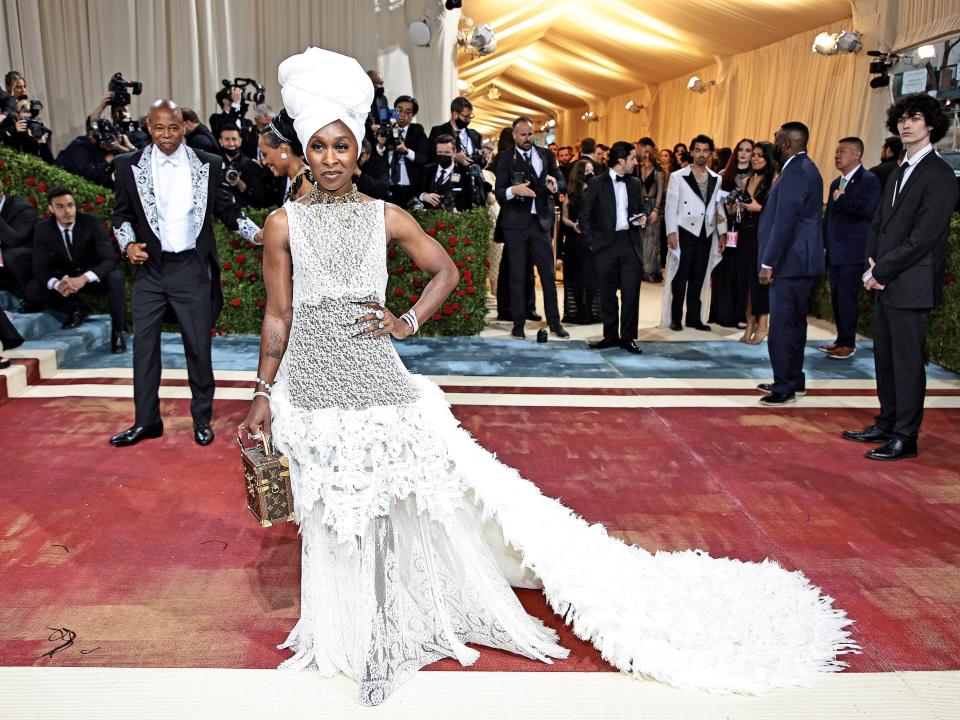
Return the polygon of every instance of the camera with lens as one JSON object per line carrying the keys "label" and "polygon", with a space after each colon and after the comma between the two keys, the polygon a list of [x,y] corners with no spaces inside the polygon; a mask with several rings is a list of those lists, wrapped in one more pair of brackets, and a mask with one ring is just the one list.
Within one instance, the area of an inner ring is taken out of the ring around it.
{"label": "camera with lens", "polygon": [[241,90],[241,116],[246,114],[246,106],[250,103],[257,105],[265,103],[265,88],[254,79],[250,78],[239,78],[229,79],[222,79],[221,82],[223,87],[217,96],[219,101],[219,97],[230,97],[230,90],[235,87]]}
{"label": "camera with lens", "polygon": [[444,211],[451,212],[456,211],[456,198],[452,187],[448,186],[443,193],[441,197],[441,206]]}
{"label": "camera with lens", "polygon": [[88,120],[88,131],[95,133],[97,137],[97,142],[105,149],[110,149],[112,145],[118,142],[119,135],[115,126],[110,120],[104,119],[94,119],[92,118]]}
{"label": "camera with lens", "polygon": [[127,81],[123,78],[122,73],[117,72],[110,79],[108,86],[108,92],[112,95],[108,103],[114,112],[116,112],[130,105],[132,101],[131,95],[141,95],[143,87],[140,81]]}
{"label": "camera with lens", "polygon": [[225,181],[230,184],[236,183],[240,178],[240,172],[235,162],[229,161],[225,163],[223,176]]}
{"label": "camera with lens", "polygon": [[388,150],[394,150],[401,142],[401,132],[398,123],[399,113],[394,109],[387,109],[379,110],[379,128],[378,136],[385,139],[385,148]]}
{"label": "camera with lens", "polygon": [[43,103],[38,100],[29,100],[29,107],[30,116],[26,121],[27,133],[33,138],[38,140],[44,137],[49,137],[53,132],[43,124],[43,122],[37,119],[43,107]]}

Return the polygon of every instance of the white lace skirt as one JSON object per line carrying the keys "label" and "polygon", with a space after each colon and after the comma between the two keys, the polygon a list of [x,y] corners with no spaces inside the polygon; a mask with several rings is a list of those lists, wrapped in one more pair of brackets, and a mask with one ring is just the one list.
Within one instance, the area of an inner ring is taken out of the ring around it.
{"label": "white lace skirt", "polygon": [[272,400],[276,444],[289,457],[302,543],[301,618],[283,646],[296,652],[281,668],[316,667],[324,676],[342,672],[359,682],[361,703],[377,704],[419,668],[445,656],[467,665],[478,656],[465,642],[501,648],[547,662],[567,655],[552,632],[524,612],[509,586],[542,587],[551,607],[618,669],[685,688],[722,692],[762,693],[776,686],[807,682],[818,672],[843,669],[836,655],[858,650],[845,629],[851,622],[799,572],[787,572],[774,562],[752,563],[713,558],[699,551],[653,554],[610,537],[601,525],[590,525],[484,450],[458,424],[437,386],[413,375],[419,398],[413,404],[350,410],[331,408],[307,411],[293,405],[279,382]]}

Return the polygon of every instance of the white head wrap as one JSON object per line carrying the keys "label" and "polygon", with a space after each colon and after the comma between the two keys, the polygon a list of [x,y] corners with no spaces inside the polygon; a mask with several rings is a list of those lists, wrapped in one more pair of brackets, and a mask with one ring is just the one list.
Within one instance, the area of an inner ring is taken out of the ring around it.
{"label": "white head wrap", "polygon": [[373,83],[356,59],[316,47],[310,47],[300,54],[289,57],[279,65],[278,75],[284,107],[294,121],[294,127],[305,151],[311,136],[319,129],[338,120],[343,121],[353,133],[359,148],[364,136],[364,125],[374,97]]}

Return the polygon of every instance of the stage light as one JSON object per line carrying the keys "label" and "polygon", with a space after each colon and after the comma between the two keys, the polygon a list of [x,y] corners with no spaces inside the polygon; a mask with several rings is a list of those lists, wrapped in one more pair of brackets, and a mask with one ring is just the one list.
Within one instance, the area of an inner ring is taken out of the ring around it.
{"label": "stage light", "polygon": [[934,58],[936,55],[936,49],[934,45],[925,45],[919,47],[916,52],[917,57],[925,60]]}
{"label": "stage light", "polygon": [[594,111],[587,111],[581,115],[581,120],[588,122],[598,122],[599,118]]}
{"label": "stage light", "polygon": [[425,21],[414,21],[409,26],[408,32],[410,40],[414,45],[424,47],[429,46],[431,38],[431,33],[429,27]]}
{"label": "stage light", "polygon": [[495,86],[491,86],[488,91],[487,95],[487,99],[494,101],[500,99],[500,93],[499,89]]}
{"label": "stage light", "polygon": [[693,75],[688,82],[688,89],[699,94],[703,94],[711,87],[715,85],[716,81],[714,80],[704,83],[700,77],[696,75]]}
{"label": "stage light", "polygon": [[642,111],[645,106],[636,104],[631,98],[625,105],[625,109],[630,112],[634,113],[638,113]]}
{"label": "stage light", "polygon": [[823,32],[817,35],[813,43],[812,52],[817,54],[832,55],[840,53],[856,53],[862,46],[861,40],[862,34],[855,31],[850,31],[842,30],[837,33],[831,33]]}

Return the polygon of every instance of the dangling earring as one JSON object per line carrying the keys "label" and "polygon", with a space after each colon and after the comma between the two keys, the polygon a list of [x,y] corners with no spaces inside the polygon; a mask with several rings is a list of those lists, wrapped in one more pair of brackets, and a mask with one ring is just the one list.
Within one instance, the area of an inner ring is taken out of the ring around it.
{"label": "dangling earring", "polygon": [[287,155],[285,152],[281,152],[280,157],[282,160],[286,160],[287,159]]}

